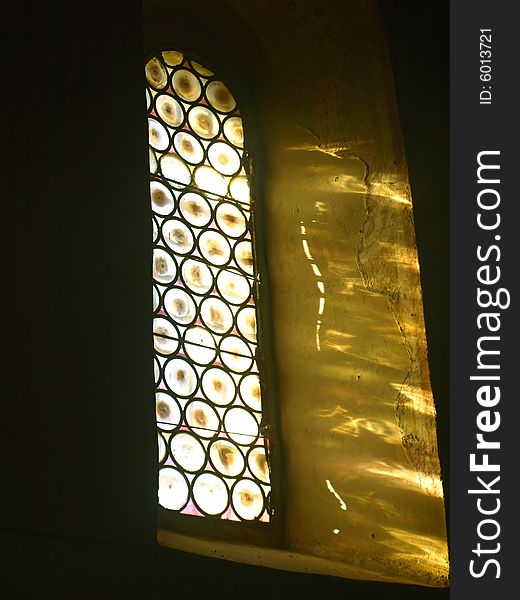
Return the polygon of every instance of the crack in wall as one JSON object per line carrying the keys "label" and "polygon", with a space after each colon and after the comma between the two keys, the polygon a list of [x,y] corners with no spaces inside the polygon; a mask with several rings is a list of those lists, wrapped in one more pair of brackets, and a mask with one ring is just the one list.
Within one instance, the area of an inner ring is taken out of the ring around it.
{"label": "crack in wall", "polygon": [[[349,153],[364,165],[363,185],[366,191],[364,196],[365,216],[360,232],[360,238],[356,258],[356,263],[366,289],[386,296],[391,314],[399,330],[409,361],[408,369],[395,399],[394,412],[401,438],[401,442],[409,463],[416,472],[418,482],[421,488],[431,495],[442,495],[442,487],[436,435],[435,410],[433,406],[433,419],[421,427],[416,415],[409,413],[414,411],[407,398],[406,389],[420,367],[417,354],[409,340],[405,327],[399,315],[402,311],[398,306],[401,302],[399,287],[392,289],[382,281],[378,281],[370,274],[371,267],[368,263],[366,244],[366,233],[371,223],[376,207],[371,193],[372,187],[370,179],[371,174],[369,164],[357,154]],[[411,213],[405,213],[413,236],[413,242],[416,250],[413,218]],[[422,295],[419,281],[418,283],[419,299],[422,309]],[[386,185],[396,185],[398,181],[388,181]],[[429,370],[426,382],[429,387]],[[425,336],[424,326],[421,334]],[[409,196],[409,186],[407,192]]]}

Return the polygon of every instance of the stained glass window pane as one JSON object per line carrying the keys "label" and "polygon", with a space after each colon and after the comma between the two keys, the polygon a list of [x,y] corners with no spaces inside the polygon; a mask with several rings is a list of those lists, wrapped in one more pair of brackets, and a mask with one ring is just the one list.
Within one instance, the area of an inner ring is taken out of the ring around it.
{"label": "stained glass window pane", "polygon": [[158,497],[160,505],[169,510],[191,515],[212,516],[235,521],[271,521],[268,439],[261,432],[262,407],[259,366],[257,360],[257,310],[255,305],[257,274],[253,257],[253,237],[250,194],[241,115],[237,103],[228,86],[212,71],[179,51],[162,51],[147,62],[146,68],[150,169],[150,193],[153,216],[153,287],[156,402],[159,465]]}

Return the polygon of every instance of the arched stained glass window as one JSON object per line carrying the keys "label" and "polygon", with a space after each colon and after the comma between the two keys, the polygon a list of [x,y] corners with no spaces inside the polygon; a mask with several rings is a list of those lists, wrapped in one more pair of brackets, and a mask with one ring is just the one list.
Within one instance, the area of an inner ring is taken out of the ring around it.
{"label": "arched stained glass window", "polygon": [[227,85],[214,73],[181,52],[168,50],[157,54],[146,63],[150,167],[150,191],[153,214],[153,276],[156,406],[159,452],[159,504],[169,510],[192,515],[217,517],[238,521],[270,521],[270,474],[267,439],[261,432],[262,410],[259,366],[257,359],[257,315],[255,302],[258,278],[253,257],[253,236],[247,162],[240,111]]}

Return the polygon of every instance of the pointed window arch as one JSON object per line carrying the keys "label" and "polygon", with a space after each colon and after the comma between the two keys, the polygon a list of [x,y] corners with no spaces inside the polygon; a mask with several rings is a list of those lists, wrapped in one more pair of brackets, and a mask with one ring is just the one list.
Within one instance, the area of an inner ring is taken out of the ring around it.
{"label": "pointed window arch", "polygon": [[258,359],[257,330],[257,296],[258,274],[255,264],[254,235],[249,180],[250,173],[239,107],[227,84],[219,76],[179,50],[163,50],[147,60],[146,68],[150,169],[150,192],[153,215],[153,290],[156,403],[159,452],[159,505],[172,512],[235,521],[271,521],[271,478],[267,437],[262,426],[262,375]]}

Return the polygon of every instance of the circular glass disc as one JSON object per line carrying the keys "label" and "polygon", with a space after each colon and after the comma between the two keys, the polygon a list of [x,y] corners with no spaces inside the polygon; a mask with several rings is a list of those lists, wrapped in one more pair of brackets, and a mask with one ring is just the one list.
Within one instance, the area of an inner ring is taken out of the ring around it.
{"label": "circular glass disc", "polygon": [[198,243],[200,251],[204,258],[213,265],[222,266],[229,262],[231,255],[231,250],[228,242],[222,234],[213,230],[207,230],[202,233],[199,238]]}
{"label": "circular glass disc", "polygon": [[159,308],[160,302],[160,295],[155,285],[153,288],[153,312],[154,312]]}
{"label": "circular glass disc", "polygon": [[218,135],[220,127],[218,118],[209,108],[202,106],[193,106],[188,113],[188,121],[190,126],[194,133],[204,139],[212,139]]}
{"label": "circular glass disc", "polygon": [[226,179],[214,169],[208,166],[201,166],[196,169],[194,177],[196,185],[201,189],[205,190],[214,194],[222,196],[226,194],[228,185]]}
{"label": "circular glass disc", "polygon": [[245,240],[240,242],[235,246],[235,250],[234,252],[236,261],[240,268],[247,273],[251,275],[255,274],[254,273],[253,261],[252,246],[250,241]]}
{"label": "circular glass disc", "polygon": [[213,515],[221,514],[227,508],[229,499],[228,496],[228,489],[223,480],[215,474],[209,473],[204,473],[196,477],[193,486],[193,493],[196,503],[205,513]]}
{"label": "circular glass disc", "polygon": [[202,319],[207,327],[216,333],[219,334],[227,333],[233,326],[233,315],[228,305],[218,298],[214,297],[207,298],[201,303],[200,312]]}
{"label": "circular glass disc", "polygon": [[242,379],[239,386],[240,395],[244,403],[252,409],[256,411],[261,411],[261,390],[259,378],[257,374],[249,374]]}
{"label": "circular glass disc", "polygon": [[191,63],[194,69],[200,74],[207,77],[214,75],[214,73],[210,70],[203,66],[197,62],[193,61],[191,61]]}
{"label": "circular glass disc", "polygon": [[156,414],[157,422],[160,428],[167,431],[175,429],[180,424],[181,416],[180,408],[175,400],[165,392],[157,392],[155,396],[156,398]]}
{"label": "circular glass disc", "polygon": [[229,192],[232,198],[240,202],[245,203],[250,203],[250,194],[249,185],[246,176],[237,176],[232,179],[229,185]]}
{"label": "circular glass disc", "polygon": [[150,173],[153,174],[157,173],[158,166],[157,159],[155,153],[152,148],[149,148],[149,165]]}
{"label": "circular glass disc", "polygon": [[161,89],[165,87],[167,83],[168,79],[167,72],[161,62],[157,58],[153,58],[148,61],[145,67],[146,78],[149,84],[156,89]]}
{"label": "circular glass disc", "polygon": [[195,472],[199,470],[204,466],[206,459],[206,455],[205,450],[201,443],[191,434],[181,432],[173,435],[170,441],[170,445],[172,457],[179,466],[187,471]]}
{"label": "circular glass disc", "polygon": [[184,282],[191,290],[197,294],[206,294],[213,286],[213,276],[208,266],[201,262],[191,259],[187,259],[182,266],[182,277]]}
{"label": "circular glass disc", "polygon": [[160,158],[160,164],[163,175],[168,179],[177,183],[188,185],[191,183],[191,171],[182,159],[175,155],[170,154],[164,155]]}
{"label": "circular glass disc", "polygon": [[240,148],[243,148],[244,138],[242,119],[239,117],[229,117],[224,123],[224,133],[227,139],[234,145]]}
{"label": "circular glass disc", "polygon": [[172,219],[165,222],[162,227],[163,238],[166,244],[175,252],[182,255],[188,254],[193,249],[194,243],[193,235],[191,231],[182,221],[176,219]]}
{"label": "circular glass disc", "polygon": [[156,96],[155,102],[156,110],[159,116],[164,122],[173,127],[178,127],[184,122],[184,112],[180,103],[174,98],[168,94],[160,94]]}
{"label": "circular glass disc", "polygon": [[218,226],[224,234],[228,235],[228,236],[237,238],[244,234],[246,230],[246,220],[243,214],[238,207],[231,203],[225,202],[218,207],[216,213],[216,221]]}
{"label": "circular glass disc", "polygon": [[162,56],[164,60],[167,65],[173,67],[178,65],[182,63],[183,59],[183,53],[176,51],[163,51]]}
{"label": "circular glass disc", "polygon": [[225,84],[220,81],[212,81],[207,85],[206,92],[206,97],[208,101],[217,111],[227,113],[232,111],[236,105],[236,101]]}
{"label": "circular glass disc", "polygon": [[195,435],[205,438],[211,438],[218,434],[220,427],[220,420],[215,410],[206,402],[200,400],[196,400],[189,403],[185,410],[186,416],[186,420]]}
{"label": "circular glass disc", "polygon": [[191,72],[185,69],[180,69],[173,74],[172,83],[173,88],[178,95],[184,100],[188,102],[192,102],[198,99],[201,94],[201,85],[199,79]]}
{"label": "circular glass disc", "polygon": [[177,152],[184,160],[192,164],[198,164],[204,160],[204,151],[202,146],[195,136],[187,132],[181,131],[174,136],[174,145]]}
{"label": "circular glass disc", "polygon": [[166,456],[167,449],[166,444],[164,439],[160,433],[158,433],[158,457],[159,463],[161,463],[165,460]]}
{"label": "circular glass disc", "polygon": [[255,441],[259,433],[257,420],[245,409],[236,407],[228,410],[224,418],[224,425],[228,434],[231,439],[239,444],[250,445]]}
{"label": "circular glass disc", "polygon": [[240,157],[236,151],[228,144],[224,142],[215,142],[208,148],[208,158],[211,165],[220,173],[227,176],[233,175],[239,171],[241,164]]}
{"label": "circular glass disc", "polygon": [[235,484],[232,493],[232,503],[236,513],[244,520],[251,520],[260,516],[264,508],[264,500],[261,488],[256,482],[248,479],[242,479]]}
{"label": "circular glass disc", "polygon": [[264,483],[269,484],[270,480],[269,468],[266,457],[265,448],[261,446],[257,446],[252,449],[248,456],[248,466],[254,476]]}
{"label": "circular glass disc", "polygon": [[181,358],[173,358],[166,364],[165,371],[165,378],[166,382],[173,393],[184,397],[192,395],[196,390],[198,381],[197,379],[197,375],[193,367],[185,360]]}
{"label": "circular glass disc", "polygon": [[185,506],[188,500],[189,494],[189,490],[187,482],[184,476],[176,469],[169,467],[165,467],[159,471],[158,494],[159,504],[165,508],[171,510],[179,510]]}
{"label": "circular glass disc", "polygon": [[174,207],[174,199],[170,190],[163,184],[157,181],[153,180],[150,183],[150,192],[153,212],[163,216],[171,213]]}
{"label": "circular glass disc", "polygon": [[201,327],[192,327],[185,332],[185,340],[184,347],[187,354],[195,363],[202,365],[210,364],[214,359],[216,355],[216,351],[215,342],[212,335],[205,329]]}
{"label": "circular glass disc", "polygon": [[205,372],[202,377],[202,390],[204,394],[209,400],[218,405],[224,406],[229,404],[234,400],[236,388],[232,378],[227,372],[220,368],[212,367]]}
{"label": "circular glass disc", "polygon": [[198,194],[190,192],[185,194],[180,198],[179,205],[182,216],[191,224],[198,227],[202,227],[208,224],[211,219],[211,209],[208,201]]}
{"label": "circular glass disc", "polygon": [[209,454],[212,464],[218,472],[224,476],[232,477],[236,477],[244,470],[245,464],[244,458],[239,448],[232,442],[227,440],[219,439],[213,442],[210,447]]}
{"label": "circular glass disc", "polygon": [[164,303],[165,309],[169,316],[176,322],[185,325],[192,323],[196,316],[196,306],[194,301],[191,297],[185,290],[178,288],[171,288],[166,293],[164,297]]}
{"label": "circular glass disc", "polygon": [[179,335],[175,327],[163,317],[154,318],[153,324],[154,338],[154,347],[157,352],[164,355],[169,355],[173,353],[178,349],[179,343]]}
{"label": "circular glass disc", "polygon": [[240,332],[246,339],[256,344],[257,338],[256,311],[254,307],[248,305],[240,310],[237,315],[237,325]]}
{"label": "circular glass disc", "polygon": [[160,152],[163,152],[167,150],[170,144],[169,136],[167,131],[165,127],[154,118],[149,118],[148,121],[149,143],[151,147]]}
{"label": "circular glass disc", "polygon": [[221,271],[217,277],[217,285],[219,292],[225,300],[233,304],[242,304],[247,301],[251,293],[250,285],[246,278],[239,274],[231,271]]}
{"label": "circular glass disc", "polygon": [[160,283],[165,284],[173,282],[177,275],[177,270],[176,265],[172,257],[168,253],[163,250],[156,248],[153,252],[153,278]]}
{"label": "circular glass disc", "polygon": [[223,339],[220,344],[220,356],[222,361],[226,367],[235,372],[241,373],[251,368],[252,364],[252,357],[251,350],[247,344],[241,339],[236,336],[230,336]]}

